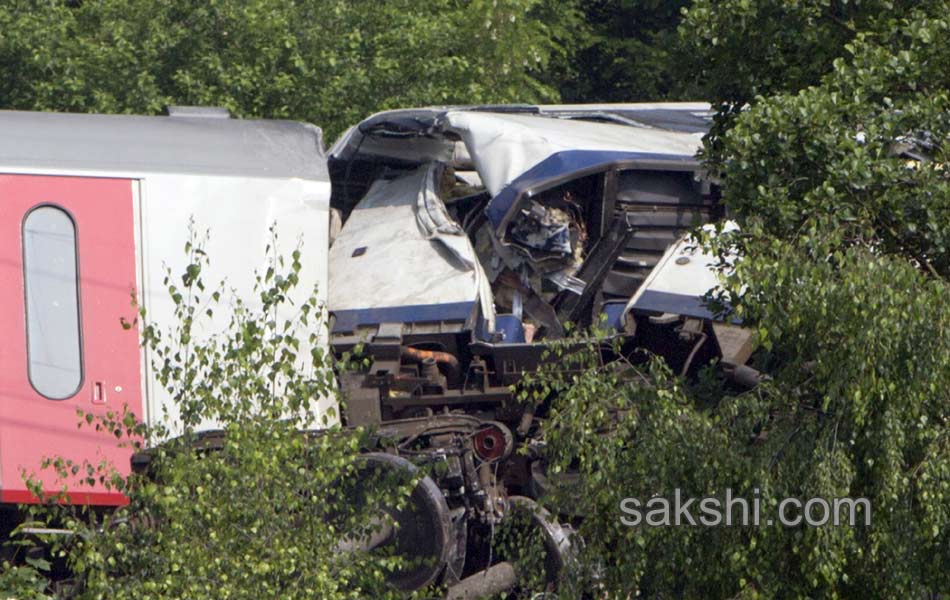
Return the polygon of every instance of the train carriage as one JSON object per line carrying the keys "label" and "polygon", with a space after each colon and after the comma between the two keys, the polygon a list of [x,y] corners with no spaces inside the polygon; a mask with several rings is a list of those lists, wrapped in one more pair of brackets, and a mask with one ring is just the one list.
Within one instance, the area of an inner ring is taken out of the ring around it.
{"label": "train carriage", "polygon": [[[189,238],[189,223],[210,234],[206,248],[211,261],[206,282],[224,281],[240,295],[250,296],[255,266],[262,263],[273,225],[288,254],[301,239],[305,256],[298,289],[308,294],[315,284],[324,295],[327,281],[328,213],[330,189],[321,131],[310,123],[234,119],[223,109],[170,108],[168,116],[116,116],[0,111],[0,441],[0,498],[9,522],[14,504],[35,502],[24,481],[24,473],[39,477],[48,491],[62,489],[52,470],[39,468],[44,457],[60,456],[96,464],[105,458],[121,471],[128,472],[130,450],[118,446],[113,435],[77,425],[77,409],[95,415],[126,407],[148,423],[175,417],[168,395],[156,381],[146,348],[141,347],[138,328],[124,329],[119,321],[136,322],[138,307],[144,307],[147,320],[163,329],[173,324],[174,307],[163,284],[166,268],[181,274],[188,260],[182,249]],[[125,498],[102,487],[81,485],[78,479],[65,484],[73,502],[100,506],[121,505]],[[215,325],[227,323],[226,306],[215,315]]]}

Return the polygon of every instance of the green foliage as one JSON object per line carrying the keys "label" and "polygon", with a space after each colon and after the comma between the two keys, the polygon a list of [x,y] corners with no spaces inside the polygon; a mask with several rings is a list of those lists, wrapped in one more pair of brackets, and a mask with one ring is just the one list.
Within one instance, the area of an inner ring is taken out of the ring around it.
{"label": "green foliage", "polygon": [[694,100],[697,89],[683,75],[678,54],[677,28],[680,22],[682,9],[690,3],[685,0],[666,1],[650,0],[590,0],[582,4],[586,28],[576,27],[572,33],[572,38],[578,47],[571,62],[571,77],[560,77],[560,88],[564,100],[574,102],[621,102],[675,100]]}
{"label": "green foliage", "polygon": [[[659,360],[642,371],[621,361],[603,364],[598,343],[572,355],[585,367],[575,375],[549,369],[539,380],[560,392],[544,429],[549,477],[552,481],[571,473],[544,501],[553,511],[581,516],[578,532],[584,541],[578,572],[569,577],[563,598],[596,586],[612,596],[644,594],[710,598],[753,597],[921,597],[924,592],[948,589],[947,567],[950,563],[950,424],[947,412],[950,397],[939,383],[950,376],[950,308],[943,302],[948,286],[927,279],[911,266],[856,250],[836,264],[812,264],[799,246],[776,243],[776,252],[741,275],[759,282],[748,301],[762,310],[755,318],[772,350],[761,359],[772,366],[773,381],[747,393],[721,396],[712,407],[692,388],[673,376]],[[629,496],[645,502],[656,494],[671,499],[678,488],[683,498],[723,497],[727,488],[734,497],[761,498],[761,527],[724,526],[629,527],[620,522],[620,502]],[[785,497],[869,498],[872,508],[872,526],[785,527],[765,524]]]}
{"label": "green foliage", "polygon": [[46,593],[48,582],[46,577],[42,573],[43,569],[29,565],[17,566],[4,562],[0,567],[0,593],[16,593],[15,600],[51,600],[52,596]]}
{"label": "green foliage", "polygon": [[[569,515],[584,507],[579,531],[585,541],[577,582],[581,589],[598,586],[613,598],[634,594],[691,598],[917,598],[950,591],[950,398],[944,382],[950,377],[950,269],[947,241],[950,213],[947,160],[949,79],[946,1],[898,17],[862,4],[853,10],[870,11],[845,22],[867,29],[838,37],[824,12],[841,8],[834,4],[737,2],[715,5],[698,2],[692,19],[735,31],[725,41],[738,79],[715,74],[715,83],[735,82],[735,96],[721,96],[741,103],[755,93],[791,91],[757,99],[710,149],[711,167],[721,175],[724,199],[742,230],[706,241],[715,252],[737,247],[743,256],[723,285],[732,312],[757,333],[756,365],[772,377],[752,391],[730,393],[707,378],[695,383],[680,380],[657,360],[644,369],[623,363],[603,364],[601,348],[593,339],[575,356],[582,368],[578,374],[548,371],[532,382],[536,389],[560,391],[544,433],[550,473],[577,473],[545,501],[553,509]],[[622,498],[671,497],[677,488],[684,498],[724,495],[760,498],[764,517],[772,516],[782,498],[867,497],[871,505],[872,526],[628,527],[620,522]],[[775,59],[775,80],[760,79]],[[814,68],[804,59],[814,45]],[[813,12],[815,21],[795,20]],[[773,13],[775,25],[760,20]]]}
{"label": "green foliage", "polygon": [[891,33],[896,27],[898,17],[924,7],[934,7],[938,12],[942,0],[811,0],[788,2],[781,0],[695,0],[686,10],[680,27],[677,48],[677,67],[700,97],[711,102],[717,113],[711,135],[706,139],[707,151],[714,157],[722,151],[720,136],[732,126],[734,118],[745,107],[761,98],[783,93],[794,93],[817,84],[831,71],[837,60],[847,56],[851,44],[860,35],[873,32]]}
{"label": "green foliage", "polygon": [[564,60],[567,31],[576,20],[572,6],[543,0],[436,0],[426,3],[392,0],[377,2],[337,0],[226,0],[206,3],[129,0],[98,0],[91,2],[4,0],[0,15],[0,104],[3,108],[155,114],[168,104],[220,105],[243,117],[290,118],[318,123],[332,137],[376,110],[446,103],[524,102],[557,99],[557,91],[537,78],[552,60]]}
{"label": "green foliage", "polygon": [[547,537],[541,529],[540,521],[552,521],[552,517],[532,501],[523,497],[510,498],[509,512],[493,534],[491,545],[492,555],[502,561],[511,563],[519,578],[517,589],[513,591],[516,597],[533,597],[542,592],[553,592],[557,590],[557,562],[550,558]]}
{"label": "green foliage", "polygon": [[929,4],[921,1],[865,0],[854,2],[843,0],[809,0],[790,2],[779,0],[695,0],[687,10],[679,33],[684,48],[681,65],[710,101],[739,107],[759,96],[766,96],[782,92],[793,92],[815,84],[830,70],[834,60],[845,54],[845,47],[859,32],[890,29],[895,15],[904,14],[914,7]]}
{"label": "green foliage", "polygon": [[[385,549],[369,554],[360,544],[388,520],[386,511],[403,505],[414,485],[414,478],[387,478],[366,486],[360,459],[361,431],[340,429],[330,414],[315,422],[318,400],[335,397],[332,357],[320,343],[326,321],[314,290],[301,302],[296,291],[302,256],[298,247],[286,264],[278,254],[276,237],[268,249],[267,268],[257,277],[254,298],[237,298],[219,288],[206,289],[201,274],[208,264],[201,239],[193,235],[185,249],[191,259],[183,274],[167,274],[166,287],[176,306],[174,327],[163,332],[150,323],[143,332],[157,378],[174,401],[162,425],[147,427],[128,414],[87,420],[136,446],[150,446],[148,471],[122,478],[104,466],[77,465],[66,458],[53,461],[61,476],[85,472],[128,496],[130,505],[112,514],[93,513],[78,507],[51,504],[33,508],[32,520],[56,524],[76,532],[67,541],[53,542],[53,555],[65,558],[79,582],[79,598],[155,598],[332,598],[403,597],[387,585],[386,576],[405,562]],[[19,594],[36,587],[35,573],[6,569],[2,577],[17,584]],[[217,328],[213,319],[220,310],[226,315],[225,326]],[[212,422],[221,430],[200,434]]]}
{"label": "green foliage", "polygon": [[[947,140],[950,135],[950,46],[945,42],[950,20],[920,15],[894,22],[894,29],[885,34],[863,34],[849,47],[850,60],[840,59],[821,85],[800,92],[760,100],[754,109],[741,117],[726,139],[727,150],[716,161],[728,183],[725,188],[726,200],[741,218],[761,224],[764,233],[784,237],[833,231],[838,240],[823,240],[831,247],[863,243],[879,253],[901,255],[946,278],[950,273],[950,181]],[[929,144],[932,148],[917,148],[928,160],[913,160],[901,155],[902,147]]]}

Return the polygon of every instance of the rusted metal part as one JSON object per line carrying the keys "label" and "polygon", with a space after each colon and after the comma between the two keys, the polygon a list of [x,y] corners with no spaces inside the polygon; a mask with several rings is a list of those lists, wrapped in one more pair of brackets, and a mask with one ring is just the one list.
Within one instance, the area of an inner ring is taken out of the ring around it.
{"label": "rusted metal part", "polygon": [[452,406],[486,404],[500,405],[511,398],[510,388],[498,386],[489,388],[484,392],[476,390],[451,390],[444,394],[432,394],[419,396],[399,397],[388,398],[384,402],[395,411],[400,411],[410,407],[421,406]]}
{"label": "rusted metal part", "polygon": [[483,421],[477,417],[461,414],[440,414],[427,417],[397,420],[383,423],[376,430],[375,435],[377,439],[383,440],[402,441],[424,435],[432,435],[457,432],[469,435],[476,430]]}
{"label": "rusted metal part", "polygon": [[513,565],[508,562],[501,562],[469,576],[449,588],[445,598],[449,600],[471,600],[494,597],[511,590],[517,585],[518,579]]}
{"label": "rusted metal part", "polygon": [[378,388],[366,387],[365,378],[358,373],[344,373],[340,379],[342,391],[346,400],[345,411],[347,422],[354,426],[378,423],[382,419]]}
{"label": "rusted metal part", "polygon": [[401,356],[406,359],[424,364],[425,359],[431,359],[446,369],[446,377],[452,382],[458,381],[461,371],[458,358],[451,353],[403,346],[400,351]]}
{"label": "rusted metal part", "polygon": [[513,450],[514,441],[510,429],[501,423],[495,422],[488,422],[473,435],[474,450],[481,460],[493,462],[507,458]]}
{"label": "rusted metal part", "polygon": [[447,388],[447,380],[445,376],[441,374],[435,359],[431,357],[426,357],[421,362],[421,375],[430,386],[442,389]]}

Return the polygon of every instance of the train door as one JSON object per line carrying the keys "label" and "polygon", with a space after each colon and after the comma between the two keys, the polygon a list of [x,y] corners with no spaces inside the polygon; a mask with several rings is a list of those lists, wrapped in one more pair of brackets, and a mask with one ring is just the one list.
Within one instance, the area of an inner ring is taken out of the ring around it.
{"label": "train door", "polygon": [[122,179],[0,174],[0,502],[35,502],[24,482],[22,472],[34,474],[49,492],[67,484],[73,503],[109,505],[123,503],[122,496],[99,485],[80,484],[80,476],[63,482],[50,469],[40,469],[44,457],[63,457],[96,465],[106,460],[127,474],[130,450],[120,447],[113,433],[79,425],[77,410],[99,414],[126,408],[141,416],[141,360],[137,328],[124,329],[120,320],[133,321],[136,310],[132,303],[136,279],[132,180]]}

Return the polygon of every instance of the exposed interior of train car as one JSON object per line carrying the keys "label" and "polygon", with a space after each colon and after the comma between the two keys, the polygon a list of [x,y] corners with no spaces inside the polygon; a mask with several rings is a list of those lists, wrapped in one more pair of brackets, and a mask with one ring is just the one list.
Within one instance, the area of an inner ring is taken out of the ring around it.
{"label": "exposed interior of train car", "polygon": [[334,211],[342,227],[331,233],[329,306],[333,347],[341,352],[366,342],[374,364],[364,373],[347,376],[348,422],[356,424],[431,414],[452,407],[495,414],[511,399],[510,387],[540,362],[546,341],[563,338],[568,324],[584,329],[605,319],[609,327],[666,356],[676,371],[688,371],[726,353],[729,360],[741,365],[748,356],[747,337],[714,317],[701,298],[716,282],[710,262],[680,238],[691,229],[724,219],[716,185],[706,176],[696,155],[709,124],[709,108],[702,104],[489,107],[390,111],[370,118],[350,130],[330,151]]}

